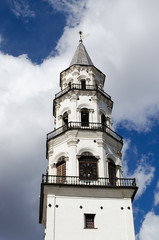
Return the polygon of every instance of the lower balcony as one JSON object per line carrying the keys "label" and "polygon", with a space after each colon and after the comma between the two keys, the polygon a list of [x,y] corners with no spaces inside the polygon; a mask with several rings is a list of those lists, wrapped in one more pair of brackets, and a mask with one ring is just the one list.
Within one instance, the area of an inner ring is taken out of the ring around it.
{"label": "lower balcony", "polygon": [[122,143],[123,143],[123,138],[118,134],[110,128],[108,126],[104,125],[101,123],[88,122],[84,123],[80,122],[74,122],[70,121],[72,122],[67,122],[69,123],[62,126],[47,134],[47,140],[50,140],[63,133],[69,130],[75,129],[86,130],[94,130],[106,132],[109,135],[114,138],[118,141]]}
{"label": "lower balcony", "polygon": [[42,183],[45,184],[65,185],[69,185],[86,186],[92,186],[115,187],[136,187],[136,182],[135,178],[94,178],[96,179],[90,178],[86,178],[86,179],[74,176],[66,176],[48,175],[42,175]]}
{"label": "lower balcony", "polygon": [[[60,197],[68,198],[76,200],[77,199],[85,199],[85,197],[89,199],[94,199],[97,201],[100,199],[119,199],[121,200],[125,198],[133,200],[138,188],[136,185],[136,182],[134,178],[104,178],[88,179],[90,178],[84,179],[79,177],[73,176],[65,176],[47,175],[43,175],[42,180],[40,198],[39,221],[41,223],[46,227],[46,211],[48,200],[48,196],[50,196],[54,199]],[[49,202],[48,206],[51,207],[51,205]],[[53,206],[58,208],[58,205]]]}

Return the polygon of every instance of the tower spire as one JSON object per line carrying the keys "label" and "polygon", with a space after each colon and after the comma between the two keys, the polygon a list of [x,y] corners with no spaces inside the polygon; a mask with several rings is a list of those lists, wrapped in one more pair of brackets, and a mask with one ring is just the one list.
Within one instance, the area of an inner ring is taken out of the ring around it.
{"label": "tower spire", "polygon": [[90,66],[94,65],[89,55],[86,50],[85,46],[83,44],[83,40],[82,40],[83,38],[82,33],[83,35],[82,31],[79,31],[80,38],[78,47],[77,48],[75,52],[71,62],[70,65],[71,66],[76,64],[77,65],[89,65],[87,66],[92,65]]}

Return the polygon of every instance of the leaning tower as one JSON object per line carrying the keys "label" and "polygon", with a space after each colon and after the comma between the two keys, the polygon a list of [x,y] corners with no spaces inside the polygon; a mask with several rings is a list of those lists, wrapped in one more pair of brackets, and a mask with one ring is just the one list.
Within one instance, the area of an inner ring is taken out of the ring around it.
{"label": "leaning tower", "polygon": [[121,151],[123,144],[123,138],[112,129],[112,124],[111,115],[113,106],[113,102],[110,96],[104,91],[105,75],[98,69],[94,65],[85,48],[81,39],[76,50],[69,67],[60,73],[60,83],[61,91],[55,95],[53,102],[53,113],[55,121],[55,127],[53,131],[47,134],[46,147],[46,156],[48,160],[48,165],[47,174],[42,177],[40,201],[40,211],[39,220],[45,228],[45,240],[61,240],[65,239],[70,240],[135,240],[132,206],[133,199],[137,190],[135,179],[122,178],[122,156]]}

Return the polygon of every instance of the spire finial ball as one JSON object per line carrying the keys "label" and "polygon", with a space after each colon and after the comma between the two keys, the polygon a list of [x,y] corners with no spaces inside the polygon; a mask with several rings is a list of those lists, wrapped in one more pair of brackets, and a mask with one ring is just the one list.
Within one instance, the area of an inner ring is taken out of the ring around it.
{"label": "spire finial ball", "polygon": [[82,42],[82,31],[79,31],[80,39],[79,41]]}

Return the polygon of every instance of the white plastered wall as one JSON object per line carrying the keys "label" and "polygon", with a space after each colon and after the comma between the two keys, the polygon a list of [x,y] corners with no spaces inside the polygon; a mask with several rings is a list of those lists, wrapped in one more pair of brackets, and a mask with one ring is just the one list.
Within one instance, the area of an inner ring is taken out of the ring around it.
{"label": "white plastered wall", "polygon": [[[131,199],[100,198],[76,197],[62,197],[54,196],[50,197],[49,195],[47,205],[51,204],[51,208],[47,206],[47,220],[46,233],[45,240],[60,240],[64,239],[77,240],[85,239],[90,240],[103,240],[107,239],[112,240],[135,240],[132,209]],[[95,229],[85,229],[85,223],[84,214],[95,214]],[[56,221],[53,220],[56,219]]]}

